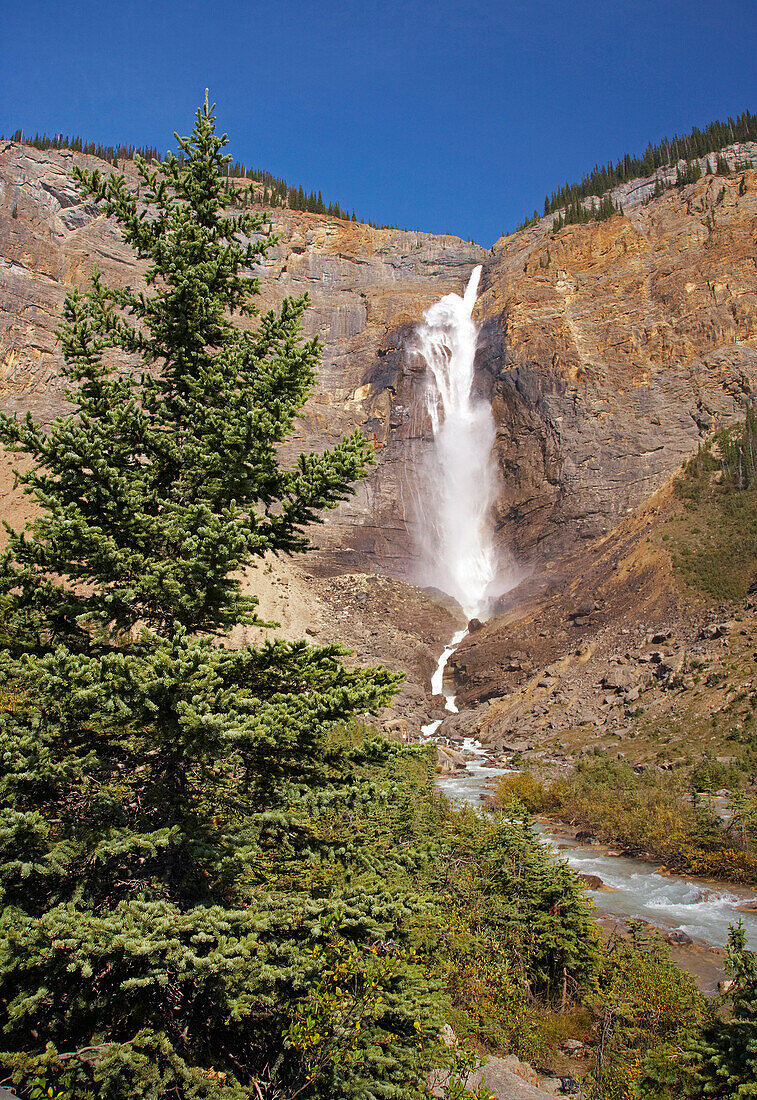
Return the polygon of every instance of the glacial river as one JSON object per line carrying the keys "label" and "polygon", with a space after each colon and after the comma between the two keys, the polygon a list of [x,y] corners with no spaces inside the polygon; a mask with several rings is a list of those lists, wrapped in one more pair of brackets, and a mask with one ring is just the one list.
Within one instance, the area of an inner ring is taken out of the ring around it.
{"label": "glacial river", "polygon": [[[697,941],[723,947],[727,941],[729,926],[742,919],[750,948],[757,949],[757,912],[740,912],[736,906],[754,900],[757,907],[757,889],[675,875],[661,875],[653,864],[625,856],[608,855],[601,850],[552,833],[547,826],[538,825],[538,832],[543,841],[554,846],[559,857],[580,873],[598,876],[609,889],[588,891],[602,913],[623,918],[639,918],[665,930],[680,929]],[[495,779],[506,773],[473,759],[464,773],[438,777],[438,786],[452,799],[465,801],[477,807]]]}

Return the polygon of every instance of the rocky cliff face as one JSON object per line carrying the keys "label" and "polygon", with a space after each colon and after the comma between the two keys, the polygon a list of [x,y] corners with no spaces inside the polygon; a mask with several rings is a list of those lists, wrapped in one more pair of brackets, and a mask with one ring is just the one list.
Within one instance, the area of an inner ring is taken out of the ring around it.
{"label": "rocky cliff face", "polygon": [[[388,446],[407,424],[418,372],[407,369],[405,341],[427,307],[444,294],[459,289],[485,254],[480,247],[451,236],[373,229],[362,224],[287,210],[272,211],[272,229],[280,238],[263,265],[260,308],[278,304],[284,296],[308,293],[313,303],[304,320],[307,335],[320,334],[325,346],[318,383],[289,451],[324,446],[360,426],[377,442],[379,464],[356,498],[338,510],[319,540],[331,550],[323,556],[322,567],[337,571],[373,564],[401,575],[408,550],[401,498],[405,477],[403,447]],[[31,412],[45,422],[64,408],[60,353],[54,335],[66,289],[86,283],[95,264],[114,285],[136,284],[142,272],[113,225],[90,204],[82,204],[69,175],[74,162],[111,172],[111,167],[93,158],[68,152],[44,151],[5,141],[0,148],[0,406],[6,411]]]}
{"label": "rocky cliff face", "polygon": [[499,517],[505,539],[522,559],[553,558],[610,529],[663,483],[715,425],[741,414],[757,383],[757,171],[722,178],[710,176],[604,222],[570,226],[553,235],[550,220],[497,242],[485,266],[480,307],[485,341],[478,363],[491,374],[503,481]]}
{"label": "rocky cliff face", "polygon": [[[334,513],[322,535],[321,571],[375,570],[411,576],[407,497],[430,433],[419,399],[424,385],[424,365],[408,353],[409,339],[425,308],[449,290],[461,291],[475,263],[485,264],[477,313],[482,326],[479,355],[480,385],[491,393],[498,427],[497,450],[503,478],[497,511],[499,538],[524,564],[556,560],[611,529],[661,485],[715,425],[739,415],[757,383],[757,171],[746,171],[724,178],[710,176],[647,203],[631,201],[625,216],[551,232],[551,218],[497,242],[490,253],[457,238],[384,230],[299,212],[273,211],[273,229],[282,235],[265,264],[262,306],[307,290],[312,300],[306,328],[324,337],[323,369],[292,446],[323,446],[359,425],[377,442],[377,466],[354,499]],[[94,263],[115,283],[134,283],[141,275],[113,226],[90,205],[81,203],[68,175],[74,160],[95,166],[95,159],[65,152],[42,152],[8,142],[0,146],[0,405],[48,419],[64,406],[54,331],[66,288],[87,281]]]}
{"label": "rocky cliff face", "polygon": [[[473,264],[483,259],[484,270],[477,314],[482,327],[478,358],[480,386],[491,394],[498,428],[497,449],[502,481],[497,513],[500,541],[524,566],[561,559],[614,527],[667,481],[712,429],[739,416],[757,388],[757,171],[746,171],[724,178],[710,176],[645,203],[644,183],[636,184],[626,215],[552,233],[552,219],[498,241],[489,255],[438,241],[455,267],[454,278],[436,281],[432,296],[462,288]],[[311,439],[324,425],[351,426],[343,417],[345,408],[382,444],[377,470],[355,503],[337,513],[328,559],[335,568],[370,566],[412,578],[409,491],[429,441],[429,425],[421,404],[425,367],[408,352],[412,330],[428,303],[414,257],[403,260],[396,255],[371,273],[385,279],[388,271],[406,271],[401,295],[394,281],[382,292],[373,287],[370,324],[329,363],[306,431]],[[422,255],[432,241],[393,233],[383,249],[412,247]],[[357,233],[366,250],[374,248],[374,231],[348,227],[338,246],[349,249],[349,232]],[[364,354],[360,391],[347,392],[341,380],[357,381],[354,355]],[[736,161],[745,154],[741,147],[728,154]]]}

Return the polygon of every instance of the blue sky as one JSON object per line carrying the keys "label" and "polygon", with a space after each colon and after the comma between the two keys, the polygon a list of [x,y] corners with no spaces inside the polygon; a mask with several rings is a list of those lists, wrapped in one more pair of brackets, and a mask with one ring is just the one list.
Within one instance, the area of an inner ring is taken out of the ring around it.
{"label": "blue sky", "polygon": [[130,142],[173,147],[172,131],[187,132],[207,85],[218,106],[219,127],[230,134],[232,154],[252,166],[265,168],[375,221],[469,237],[487,246],[543,203],[545,193],[622,153],[642,152],[648,141],[748,109],[757,112],[757,0],[484,0],[234,0],[69,0],[2,0],[3,58],[0,85],[0,131],[61,131],[104,143]]}

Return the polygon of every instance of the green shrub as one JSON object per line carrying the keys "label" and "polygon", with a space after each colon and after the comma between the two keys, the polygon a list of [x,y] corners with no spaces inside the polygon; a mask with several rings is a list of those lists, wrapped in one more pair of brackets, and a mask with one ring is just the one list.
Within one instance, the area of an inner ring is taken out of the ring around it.
{"label": "green shrub", "polygon": [[495,793],[495,801],[501,806],[509,805],[510,800],[514,798],[529,812],[536,814],[544,812],[552,803],[545,784],[528,772],[521,772],[504,776],[498,783]]}
{"label": "green shrub", "polygon": [[[626,761],[603,755],[595,755],[578,763],[570,776],[536,788],[533,798],[546,812],[591,831],[597,838],[614,847],[620,846],[629,853],[654,858],[673,870],[720,877],[741,882],[757,882],[757,856],[750,831],[735,833],[729,830],[714,812],[696,798],[694,788],[717,789],[722,778],[734,786],[744,781],[744,773],[738,765],[725,766],[707,756],[691,773],[687,768],[664,771],[649,769],[638,775]],[[524,792],[529,796],[530,783]]]}
{"label": "green shrub", "polygon": [[683,972],[671,961],[669,949],[656,937],[643,932],[641,922],[631,923],[631,936],[612,936],[605,951],[598,992],[593,1002],[595,1013],[595,1051],[592,1066],[586,1083],[590,1100],[629,1100],[645,1073],[645,1065],[661,1057],[669,1058],[671,1047],[681,1046],[697,1034],[706,1014],[705,1002],[692,976]]}

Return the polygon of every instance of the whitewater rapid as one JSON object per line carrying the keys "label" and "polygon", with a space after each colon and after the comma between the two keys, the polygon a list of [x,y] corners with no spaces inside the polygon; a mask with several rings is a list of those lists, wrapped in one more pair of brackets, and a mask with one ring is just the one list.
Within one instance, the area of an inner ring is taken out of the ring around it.
{"label": "whitewater rapid", "polygon": [[[725,947],[731,925],[741,920],[747,934],[748,946],[757,949],[757,900],[754,889],[662,872],[653,864],[633,857],[611,854],[551,831],[547,825],[536,825],[537,833],[542,842],[554,847],[556,858],[564,859],[578,873],[598,876],[605,885],[601,890],[586,888],[600,911],[612,917],[640,919],[666,930],[680,929],[695,940]],[[465,739],[463,749],[476,754],[463,772],[438,777],[438,786],[452,799],[480,808],[482,796],[491,794],[493,781],[515,770],[489,767],[475,740]],[[744,905],[755,906],[751,911],[744,911]]]}

